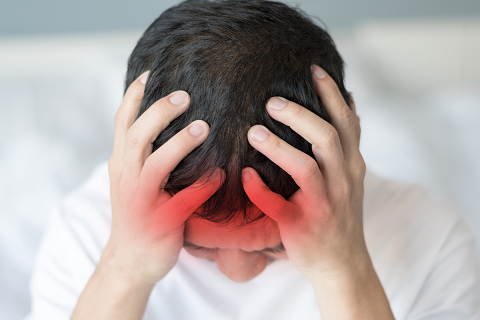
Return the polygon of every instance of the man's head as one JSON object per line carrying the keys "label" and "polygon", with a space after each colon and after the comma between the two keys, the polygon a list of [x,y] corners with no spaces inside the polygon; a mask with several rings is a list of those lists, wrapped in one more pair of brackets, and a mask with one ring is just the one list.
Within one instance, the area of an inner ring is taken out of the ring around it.
{"label": "man's head", "polygon": [[[144,71],[151,70],[138,116],[157,100],[176,90],[184,90],[192,96],[188,110],[169,125],[154,142],[154,151],[194,120],[201,119],[209,124],[210,132],[205,142],[183,159],[170,175],[164,190],[173,195],[219,167],[226,172],[225,184],[186,223],[185,239],[192,244],[223,250],[224,255],[205,256],[216,261],[222,271],[234,280],[245,281],[262,271],[266,263],[266,251],[256,252],[266,247],[274,247],[281,241],[277,225],[253,205],[244,191],[241,180],[242,167],[253,167],[270,189],[288,199],[299,187],[290,176],[270,160],[250,146],[247,139],[247,129],[256,124],[262,124],[277,136],[296,148],[313,157],[311,145],[287,126],[270,118],[264,105],[271,96],[282,96],[303,106],[328,121],[328,117],[315,91],[310,68],[313,63],[321,66],[334,79],[347,102],[348,94],[344,86],[343,63],[329,35],[304,15],[282,3],[252,0],[248,1],[186,1],[165,11],[144,33],[129,59],[126,83],[126,88]],[[244,261],[247,269],[255,270],[244,276],[237,277],[220,265],[226,261]]]}

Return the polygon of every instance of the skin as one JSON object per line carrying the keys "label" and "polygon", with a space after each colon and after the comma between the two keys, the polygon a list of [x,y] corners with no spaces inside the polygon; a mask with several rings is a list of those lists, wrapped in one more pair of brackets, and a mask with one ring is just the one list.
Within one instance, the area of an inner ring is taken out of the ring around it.
{"label": "skin", "polygon": [[[221,226],[203,219],[194,218],[186,220],[184,246],[187,252],[196,257],[215,261],[219,270],[232,280],[236,282],[247,282],[259,275],[272,260],[280,258],[284,260],[288,258],[285,251],[277,248],[278,253],[266,251],[261,251],[267,248],[275,248],[282,242],[278,225],[275,221],[268,217],[266,217],[252,224],[239,228],[235,225],[236,221],[226,226]],[[196,248],[190,245],[193,244],[204,248]],[[254,211],[260,211],[256,207]]]}
{"label": "skin", "polygon": [[[152,154],[152,142],[165,127],[188,108],[189,98],[185,92],[176,92],[156,102],[133,124],[134,118],[144,90],[143,75],[130,86],[116,115],[114,149],[109,163],[112,209],[112,230],[110,238],[98,264],[77,303],[71,319],[141,319],[153,287],[173,268],[183,245],[190,254],[215,261],[220,271],[233,281],[246,282],[260,274],[272,259],[287,258],[311,283],[315,292],[322,319],[394,319],[386,295],[375,271],[366,246],[363,231],[363,184],[365,165],[359,150],[360,126],[352,99],[348,108],[333,80],[320,67],[312,66],[314,84],[318,94],[332,120],[330,124],[298,104],[276,97],[267,101],[267,111],[272,118],[289,126],[312,144],[313,158],[294,148],[260,125],[253,126],[248,133],[249,143],[292,176],[300,189],[287,199],[269,190],[253,167],[243,169],[242,181],[246,193],[255,206],[252,210],[260,210],[268,216],[252,225],[238,228],[233,224],[221,227],[205,220],[190,217],[223,183],[225,176],[223,170],[218,169],[215,181],[201,180],[172,197],[160,189],[168,180],[169,174],[183,158],[207,138],[209,127],[202,119],[194,122],[202,124],[205,131],[196,137],[185,128]],[[255,139],[260,130],[264,131],[262,142]],[[271,109],[272,105],[284,105],[282,110]],[[263,249],[276,247],[277,253]]]}

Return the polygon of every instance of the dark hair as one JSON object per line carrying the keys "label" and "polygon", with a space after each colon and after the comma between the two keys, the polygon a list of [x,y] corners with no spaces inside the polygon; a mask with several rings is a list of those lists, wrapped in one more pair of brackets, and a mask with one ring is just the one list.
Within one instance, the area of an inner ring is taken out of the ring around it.
{"label": "dark hair", "polygon": [[247,132],[254,124],[262,124],[277,136],[296,148],[313,157],[311,144],[287,126],[271,118],[264,107],[271,96],[282,96],[303,106],[326,120],[330,121],[315,90],[311,72],[311,65],[316,64],[322,67],[336,82],[345,100],[348,101],[348,93],[344,86],[344,69],[343,62],[331,38],[326,31],[316,25],[303,13],[282,3],[267,1],[205,1],[185,1],[167,10],[150,25],[138,42],[129,59],[125,90],[143,72],[151,69],[137,118],[156,101],[176,90],[184,90],[190,94],[191,100],[188,110],[176,119],[158,136],[153,145],[154,151],[193,121],[199,119],[206,121],[210,127],[209,135],[204,143],[187,155],[172,172],[164,189],[172,195],[191,185],[202,176],[211,174],[217,166],[225,170],[226,180],[222,186],[202,207],[203,212],[199,217],[218,223],[229,223],[239,214],[243,214],[243,225],[259,219],[265,215],[249,216],[248,209],[252,204],[242,187],[241,174],[243,167],[253,167],[270,189],[287,199],[299,188],[292,177],[250,145],[247,139]]}

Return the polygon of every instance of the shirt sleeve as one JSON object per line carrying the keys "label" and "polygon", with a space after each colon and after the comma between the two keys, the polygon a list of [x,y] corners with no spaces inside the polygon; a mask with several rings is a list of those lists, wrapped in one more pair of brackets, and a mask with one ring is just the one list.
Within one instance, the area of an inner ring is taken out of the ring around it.
{"label": "shirt sleeve", "polygon": [[92,274],[110,235],[111,213],[108,179],[108,173],[105,177],[106,167],[102,165],[86,183],[66,198],[59,209],[55,211],[49,227],[45,233],[37,255],[30,287],[32,299],[32,309],[26,320],[69,320],[79,297]]}
{"label": "shirt sleeve", "polygon": [[475,239],[472,232],[460,216],[456,221],[435,258],[431,269],[424,282],[406,319],[411,320],[480,320],[480,303],[479,270],[475,247]]}

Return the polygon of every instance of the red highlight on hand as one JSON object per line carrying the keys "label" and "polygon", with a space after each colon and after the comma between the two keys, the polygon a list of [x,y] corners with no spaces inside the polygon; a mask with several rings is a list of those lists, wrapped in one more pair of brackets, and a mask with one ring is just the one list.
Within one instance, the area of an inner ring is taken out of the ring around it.
{"label": "red highlight on hand", "polygon": [[[270,189],[263,181],[256,171],[252,168],[244,168],[242,174],[243,185],[246,193],[250,200],[263,212],[268,216],[280,224],[289,221],[293,218],[292,212],[295,212],[294,204],[288,201],[282,196],[270,190]],[[249,180],[244,178],[250,174],[251,176]]]}
{"label": "red highlight on hand", "polygon": [[216,169],[216,171],[212,177],[206,182],[204,176],[190,186],[180,191],[162,205],[161,211],[162,211],[161,217],[159,217],[163,224],[172,224],[172,227],[182,224],[188,219],[191,214],[205,202],[218,190],[225,180],[225,174],[222,169]]}

